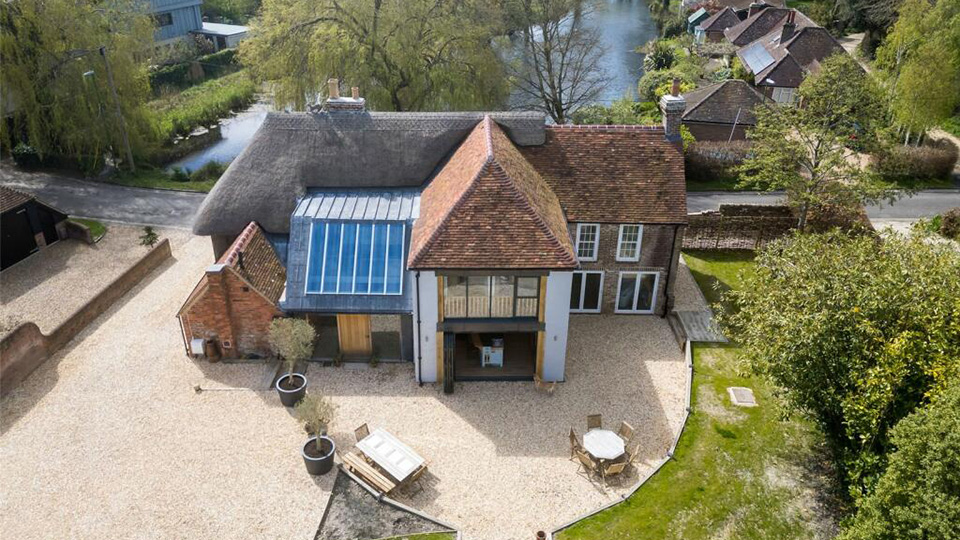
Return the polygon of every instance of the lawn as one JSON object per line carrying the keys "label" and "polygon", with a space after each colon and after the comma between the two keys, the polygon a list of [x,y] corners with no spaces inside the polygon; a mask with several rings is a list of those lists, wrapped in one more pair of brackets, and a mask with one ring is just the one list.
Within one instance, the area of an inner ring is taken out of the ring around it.
{"label": "lawn", "polygon": [[690,192],[715,191],[739,191],[744,189],[737,186],[739,180],[735,178],[720,178],[705,182],[697,182],[689,180],[686,181],[686,189]]}
{"label": "lawn", "polygon": [[104,180],[105,182],[134,187],[161,189],[171,189],[204,192],[209,192],[217,180],[195,181],[175,181],[164,169],[152,168],[138,168],[136,174],[124,171]]}
{"label": "lawn", "polygon": [[95,242],[104,236],[107,230],[106,226],[100,222],[95,220],[75,218],[71,218],[70,221],[82,224],[88,228],[94,241]]}
{"label": "lawn", "polygon": [[244,108],[255,100],[256,85],[244,70],[218,78],[206,81],[175,94],[157,99],[148,103],[148,108],[155,112],[159,130],[163,138],[171,138],[177,135],[186,135],[198,127],[213,124],[230,113]]}
{"label": "lawn", "polygon": [[[823,441],[810,423],[799,419],[783,419],[771,386],[760,379],[743,375],[736,346],[695,345],[694,350],[695,373],[692,412],[673,458],[627,501],[573,526],[557,535],[562,540],[591,539],[595,538],[653,540],[665,539],[704,540],[716,538],[758,539],[805,539],[832,530],[833,520],[818,515],[816,494],[825,490],[810,477],[810,467],[820,462],[818,449]],[[752,254],[743,252],[690,252],[683,255],[709,300],[716,301],[720,291],[739,285],[738,272],[752,268]],[[751,410],[731,406],[726,389],[731,386],[746,386],[752,388],[760,406]]]}

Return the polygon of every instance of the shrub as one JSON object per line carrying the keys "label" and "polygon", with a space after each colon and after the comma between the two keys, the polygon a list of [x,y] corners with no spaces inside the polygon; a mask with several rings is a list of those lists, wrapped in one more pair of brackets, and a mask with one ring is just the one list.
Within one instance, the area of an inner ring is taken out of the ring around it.
{"label": "shrub", "polygon": [[217,78],[236,71],[241,68],[235,49],[226,49],[219,52],[198,57],[196,59],[162,67],[149,74],[149,81],[151,89],[157,94],[164,90],[175,90],[187,88],[205,80]]}
{"label": "shrub", "polygon": [[741,165],[750,153],[750,145],[747,141],[719,142],[704,141],[690,144],[685,151],[685,158],[686,178],[688,182],[705,183],[714,181],[735,182],[738,178],[737,168]]}
{"label": "shrub", "polygon": [[308,359],[312,356],[316,332],[312,325],[304,319],[286,318],[277,318],[270,323],[268,340],[272,349],[283,361],[288,368],[287,373],[293,373],[295,367],[298,362]]}
{"label": "shrub", "polygon": [[12,153],[14,161],[18,166],[25,167],[35,167],[39,165],[41,160],[38,152],[33,147],[21,142],[19,143],[13,148]]}
{"label": "shrub", "polygon": [[950,210],[940,216],[940,220],[938,232],[944,237],[956,240],[960,240],[960,207],[957,207]]}
{"label": "shrub", "polygon": [[656,40],[649,44],[643,62],[644,71],[651,71],[668,69],[673,66],[676,59],[673,48],[668,44],[660,40]]}
{"label": "shrub", "polygon": [[745,67],[738,57],[734,57],[731,63],[731,77],[737,79],[743,80],[749,83],[753,83],[755,78],[753,74]]}
{"label": "shrub", "polygon": [[333,403],[323,396],[312,394],[308,394],[298,403],[294,410],[295,417],[303,425],[305,430],[309,435],[318,437],[325,434],[330,423],[332,422],[335,415],[336,407]]}
{"label": "shrub", "polygon": [[215,181],[219,179],[227,168],[227,164],[221,163],[217,161],[209,161],[190,174],[189,179],[194,182]]}
{"label": "shrub", "polygon": [[183,169],[179,167],[173,167],[170,176],[170,180],[177,182],[188,182],[192,179],[188,169]]}
{"label": "shrub", "polygon": [[948,141],[930,141],[918,147],[899,145],[893,145],[872,156],[872,168],[885,180],[895,182],[911,182],[917,180],[942,179],[951,175],[958,156],[958,148]]}
{"label": "shrub", "polygon": [[238,72],[221,78],[208,81],[188,89],[173,97],[157,100],[150,104],[152,109],[157,111],[159,128],[162,139],[169,139],[177,135],[186,135],[198,127],[213,124],[232,111],[240,109],[252,102],[255,96],[256,86],[245,72]]}
{"label": "shrub", "polygon": [[140,245],[150,248],[154,247],[159,241],[159,236],[151,226],[147,226],[143,228],[143,234],[139,237]]}
{"label": "shrub", "polygon": [[666,38],[672,38],[684,34],[687,29],[686,20],[682,18],[672,17],[665,19],[662,24],[661,33],[661,37]]}
{"label": "shrub", "polygon": [[609,106],[595,104],[582,107],[573,114],[573,124],[601,125],[638,125],[655,124],[660,122],[660,113],[658,105],[653,102],[636,102],[628,98],[624,98],[614,102]]}

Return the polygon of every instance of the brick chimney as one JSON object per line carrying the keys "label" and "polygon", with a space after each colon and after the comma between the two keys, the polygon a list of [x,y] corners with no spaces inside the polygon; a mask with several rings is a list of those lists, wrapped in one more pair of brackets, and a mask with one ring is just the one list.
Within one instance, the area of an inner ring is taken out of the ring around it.
{"label": "brick chimney", "polygon": [[680,129],[682,116],[685,111],[686,104],[685,100],[680,94],[680,78],[674,78],[671,92],[660,99],[659,106],[662,114],[665,138],[669,141],[679,144],[681,141]]}
{"label": "brick chimney", "polygon": [[782,27],[780,39],[780,43],[782,44],[788,41],[795,33],[796,28],[795,19],[796,10],[789,10],[786,20]]}
{"label": "brick chimney", "polygon": [[351,89],[352,97],[341,97],[339,90],[339,80],[335,78],[328,79],[328,98],[325,103],[324,109],[329,112],[361,112],[365,111],[365,99],[359,96],[359,87],[354,87]]}
{"label": "brick chimney", "polygon": [[749,5],[747,18],[754,16],[757,13],[768,7],[766,3],[761,1],[753,2]]}

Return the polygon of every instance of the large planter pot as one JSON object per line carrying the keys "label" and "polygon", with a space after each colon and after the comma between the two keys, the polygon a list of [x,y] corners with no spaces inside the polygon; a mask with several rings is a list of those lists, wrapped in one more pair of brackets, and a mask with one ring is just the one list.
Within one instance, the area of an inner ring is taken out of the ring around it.
{"label": "large planter pot", "polygon": [[275,385],[281,401],[284,406],[292,407],[298,404],[303,398],[306,392],[307,380],[304,375],[296,373],[289,373],[279,377]]}
{"label": "large planter pot", "polygon": [[306,467],[309,474],[314,475],[324,475],[332,469],[334,462],[334,456],[336,447],[335,443],[331,438],[324,436],[320,436],[318,441],[317,437],[312,437],[304,444],[301,452]]}

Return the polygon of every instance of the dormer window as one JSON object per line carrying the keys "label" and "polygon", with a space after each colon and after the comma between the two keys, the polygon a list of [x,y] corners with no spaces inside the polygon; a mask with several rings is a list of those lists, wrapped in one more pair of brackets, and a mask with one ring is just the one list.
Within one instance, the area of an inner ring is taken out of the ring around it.
{"label": "dormer window", "polygon": [[599,224],[593,224],[581,223],[577,225],[577,241],[576,246],[578,259],[582,261],[596,261],[597,257],[599,240]]}

